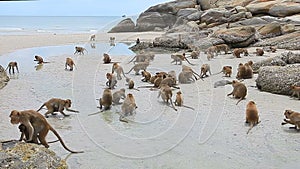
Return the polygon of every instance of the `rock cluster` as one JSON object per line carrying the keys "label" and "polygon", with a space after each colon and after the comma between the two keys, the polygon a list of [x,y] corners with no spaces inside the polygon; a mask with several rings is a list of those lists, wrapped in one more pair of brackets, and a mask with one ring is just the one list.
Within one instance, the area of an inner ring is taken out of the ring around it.
{"label": "rock cluster", "polygon": [[60,157],[56,156],[54,152],[42,146],[36,144],[22,143],[18,141],[10,141],[6,143],[1,143],[0,148],[0,168],[4,168],[2,169],[9,168],[16,168],[14,169],[21,168],[35,168],[62,169],[67,169],[68,167],[65,161],[60,159]]}

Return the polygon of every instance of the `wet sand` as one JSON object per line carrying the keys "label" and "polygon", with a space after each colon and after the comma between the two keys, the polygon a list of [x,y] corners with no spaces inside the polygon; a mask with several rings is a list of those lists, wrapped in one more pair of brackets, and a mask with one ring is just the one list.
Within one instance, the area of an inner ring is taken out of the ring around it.
{"label": "wet sand", "polygon": [[[61,41],[55,40],[37,34],[38,39],[31,37],[19,36],[29,43],[20,44],[16,43],[17,39],[7,36],[7,41],[12,43],[1,51],[0,64],[6,63],[9,57],[18,59],[22,57],[7,53],[22,48],[44,46],[61,45],[63,48],[55,47],[37,48],[33,50],[25,49],[19,52],[27,56],[20,60],[24,66],[20,71],[20,75],[14,75],[8,85],[0,91],[0,118],[2,118],[0,135],[2,139],[11,139],[20,137],[16,126],[10,125],[8,115],[11,110],[37,109],[51,97],[70,98],[73,102],[72,108],[81,111],[77,114],[68,112],[72,115],[61,120],[61,115],[47,119],[61,135],[70,148],[76,150],[84,150],[86,153],[69,155],[58,143],[51,144],[50,148],[63,158],[66,158],[70,168],[179,168],[296,168],[300,162],[298,155],[300,150],[298,144],[299,133],[280,125],[284,117],[283,113],[285,109],[300,110],[299,101],[286,96],[261,92],[255,88],[255,77],[244,81],[248,89],[246,99],[235,105],[237,100],[226,96],[233,89],[230,85],[214,88],[214,82],[224,79],[233,80],[236,73],[237,64],[250,60],[256,61],[268,58],[265,56],[261,57],[251,56],[233,60],[231,55],[220,55],[211,61],[207,61],[205,53],[200,53],[200,59],[189,60],[196,65],[191,67],[199,73],[201,64],[210,63],[213,74],[219,72],[223,65],[233,65],[233,77],[225,78],[222,74],[214,75],[191,84],[180,84],[185,104],[195,108],[195,111],[179,107],[177,112],[162,103],[161,98],[157,98],[158,92],[145,89],[138,91],[126,89],[126,93],[131,93],[135,96],[138,108],[135,116],[129,118],[135,122],[124,123],[118,121],[121,105],[113,106],[110,111],[90,116],[88,115],[99,111],[97,99],[102,95],[106,80],[104,74],[111,71],[111,64],[104,65],[102,61],[102,53],[109,51],[114,61],[120,62],[126,72],[132,67],[134,63],[126,64],[135,55],[129,51],[124,50],[124,44],[119,43],[114,47],[109,46],[108,41],[110,35],[106,34],[96,41],[106,43],[99,45],[94,49],[90,48],[87,35],[75,35],[74,39],[63,37],[68,35],[60,35]],[[178,75],[182,66],[171,64],[170,54],[157,54],[147,70],[153,74],[158,71],[167,71],[175,70]],[[248,127],[244,124],[246,103],[253,99],[258,107],[261,123],[253,128],[247,136]],[[151,33],[128,34],[114,34],[117,40],[129,41],[134,42],[137,36],[142,40],[150,40],[157,36]],[[45,64],[37,72],[34,67],[33,52],[43,53],[51,63]],[[64,71],[64,59],[70,56],[74,59],[77,67],[73,72]],[[90,53],[83,55],[73,55],[75,44],[85,45]],[[141,81],[141,75],[135,75],[132,71],[128,76],[136,82],[136,87],[150,85]],[[127,87],[124,79],[118,81],[116,90]],[[48,140],[55,140],[54,134],[49,134]],[[275,54],[265,53],[269,56],[279,54],[285,50],[280,50]],[[250,53],[256,49],[250,48]],[[173,90],[174,96],[177,90]]]}

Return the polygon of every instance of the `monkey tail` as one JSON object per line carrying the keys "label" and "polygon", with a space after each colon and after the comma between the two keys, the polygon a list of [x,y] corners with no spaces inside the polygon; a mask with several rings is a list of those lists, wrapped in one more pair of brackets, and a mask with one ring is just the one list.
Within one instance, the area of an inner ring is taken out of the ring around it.
{"label": "monkey tail", "polygon": [[45,102],[37,111],[37,112],[41,110],[45,105]]}
{"label": "monkey tail", "polygon": [[241,98],[237,101],[236,105],[238,105],[238,103],[244,99],[243,97]]}
{"label": "monkey tail", "polygon": [[191,65],[195,65],[196,64],[192,64],[185,56],[185,60]]}
{"label": "monkey tail", "polygon": [[254,126],[254,123],[252,121],[250,124],[250,128],[248,129],[247,133],[247,135]]}
{"label": "monkey tail", "polygon": [[68,148],[64,143],[62,139],[55,129],[51,127],[50,128],[50,129],[57,137],[64,148],[68,151],[72,153],[82,153],[85,151],[73,151]]}
{"label": "monkey tail", "polygon": [[124,74],[129,74],[133,69],[135,67],[133,67],[129,70],[130,71]]}
{"label": "monkey tail", "polygon": [[88,55],[88,52],[84,47],[84,51],[86,51]]}
{"label": "monkey tail", "polygon": [[136,57],[135,55],[127,64],[131,63]]}

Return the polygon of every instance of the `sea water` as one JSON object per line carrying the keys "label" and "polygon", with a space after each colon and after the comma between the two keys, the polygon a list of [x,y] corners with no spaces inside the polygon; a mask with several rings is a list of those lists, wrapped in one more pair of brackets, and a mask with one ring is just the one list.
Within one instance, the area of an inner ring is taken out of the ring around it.
{"label": "sea water", "polygon": [[[6,35],[4,34],[15,35],[25,34],[44,33],[62,34],[75,33],[87,33],[106,32],[108,31],[119,22],[126,18],[119,16],[0,16],[0,35]],[[130,16],[134,22],[138,16]]]}

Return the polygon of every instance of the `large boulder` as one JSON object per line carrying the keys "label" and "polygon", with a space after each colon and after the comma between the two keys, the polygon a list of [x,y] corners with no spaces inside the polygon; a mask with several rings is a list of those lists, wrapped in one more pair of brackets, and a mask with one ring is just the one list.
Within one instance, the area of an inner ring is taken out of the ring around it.
{"label": "large boulder", "polygon": [[27,143],[21,143],[18,141],[8,141],[10,142],[2,143],[0,145],[0,168],[9,168],[13,169],[24,168],[29,169],[39,168],[56,169],[58,168],[63,169],[67,169],[68,167],[65,161],[63,160],[59,157],[52,151],[40,145]]}
{"label": "large boulder", "polygon": [[144,12],[156,12],[170,14],[175,14],[181,9],[190,8],[194,8],[196,4],[196,2],[189,0],[185,0],[181,1],[173,1],[161,4],[156,5],[149,8]]}
{"label": "large boulder", "polygon": [[164,28],[173,26],[176,21],[176,16],[175,16],[171,14],[163,14],[156,12],[145,12],[141,14],[137,20],[136,29],[138,31],[152,31],[156,28],[160,28],[164,29]]}
{"label": "large boulder", "polygon": [[214,37],[222,39],[226,44],[230,44],[230,46],[235,48],[238,47],[246,47],[250,45],[252,43],[256,41],[256,37],[255,35],[256,31],[254,27],[248,26],[242,26],[244,27],[239,27],[227,29],[220,29],[216,31],[212,34],[212,37]]}
{"label": "large boulder", "polygon": [[274,22],[267,24],[262,27],[259,29],[258,30],[258,31],[261,36],[261,38],[268,38],[278,36],[282,34],[281,29],[281,25],[277,22]]}
{"label": "large boulder", "polygon": [[210,9],[206,11],[201,15],[201,21],[202,23],[206,23],[207,25],[213,23],[220,22],[218,23],[223,23],[227,22],[226,16],[229,15],[227,11],[223,9]]}
{"label": "large boulder", "polygon": [[135,25],[133,21],[129,18],[123,20],[110,30],[109,33],[122,32],[133,32],[135,29]]}
{"label": "large boulder", "polygon": [[271,7],[278,3],[277,1],[266,1],[256,0],[252,2],[246,6],[247,10],[251,12],[253,15],[260,14],[268,14]]}
{"label": "large boulder", "polygon": [[186,9],[181,9],[177,12],[177,16],[180,17],[181,16],[182,17],[186,17],[194,13],[198,12],[198,10],[194,8],[184,8]]}
{"label": "large boulder", "polygon": [[8,77],[6,72],[4,68],[0,65],[0,89],[2,89],[5,85],[6,87],[7,82],[10,80],[9,77]]}
{"label": "large boulder", "polygon": [[292,64],[294,65],[280,66],[270,66],[262,67],[259,71],[258,77],[256,80],[256,86],[262,91],[270,92],[276,94],[290,95],[291,93],[290,86],[299,83],[300,79],[300,64]]}
{"label": "large boulder", "polygon": [[279,3],[272,6],[269,10],[269,14],[273,16],[279,17],[283,17],[288,16],[295,14],[300,13],[300,3],[292,2],[282,2],[284,3]]}

